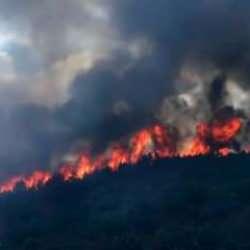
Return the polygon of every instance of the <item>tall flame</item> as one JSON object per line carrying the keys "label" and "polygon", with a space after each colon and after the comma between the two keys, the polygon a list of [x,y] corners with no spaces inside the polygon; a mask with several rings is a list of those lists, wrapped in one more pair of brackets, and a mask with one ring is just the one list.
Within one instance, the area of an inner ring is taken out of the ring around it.
{"label": "tall flame", "polygon": [[[124,146],[118,143],[113,144],[103,153],[94,157],[85,153],[79,155],[78,160],[74,163],[67,163],[59,167],[58,171],[54,173],[47,171],[36,171],[28,176],[16,176],[0,184],[0,193],[13,192],[17,186],[21,184],[27,189],[33,189],[46,184],[53,179],[53,175],[58,175],[65,181],[69,181],[75,179],[81,180],[99,170],[106,168],[110,169],[112,171],[116,171],[122,166],[126,164],[131,165],[137,164],[143,157],[147,156],[153,159],[157,158],[178,157],[192,157],[216,152],[214,151],[211,145],[214,143],[219,143],[224,144],[230,141],[232,141],[239,132],[242,126],[241,119],[237,117],[234,117],[225,121],[215,121],[211,123],[200,122],[196,127],[196,135],[191,139],[181,143],[181,147],[175,147],[176,143],[168,128],[160,124],[153,124],[155,125],[143,129],[135,133],[128,142],[127,146]],[[226,156],[232,152],[231,148],[224,145],[215,151],[221,156]]]}

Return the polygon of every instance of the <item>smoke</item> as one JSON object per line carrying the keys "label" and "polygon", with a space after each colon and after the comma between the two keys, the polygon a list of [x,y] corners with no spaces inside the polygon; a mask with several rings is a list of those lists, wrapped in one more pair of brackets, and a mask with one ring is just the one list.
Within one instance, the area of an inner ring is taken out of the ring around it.
{"label": "smoke", "polygon": [[[34,3],[25,0],[21,1],[1,1],[0,7],[2,11],[0,17],[5,27],[0,32],[0,64],[5,66],[1,67],[0,86],[0,135],[2,139],[0,143],[0,155],[1,165],[0,178],[14,173],[27,172],[37,167],[46,169],[55,167],[60,161],[71,156],[76,152],[91,148],[94,153],[101,152],[115,140],[128,136],[136,130],[158,121],[175,128],[177,137],[186,140],[195,135],[197,122],[216,120],[235,115],[240,116],[244,123],[241,134],[238,138],[239,143],[244,146],[249,142],[248,134],[249,126],[247,119],[249,115],[250,99],[249,81],[250,39],[250,4],[246,1],[220,0],[191,0],[187,2],[160,0],[156,2],[151,0],[137,1],[132,0],[80,1],[45,1]],[[1,46],[1,37],[9,38]]]}

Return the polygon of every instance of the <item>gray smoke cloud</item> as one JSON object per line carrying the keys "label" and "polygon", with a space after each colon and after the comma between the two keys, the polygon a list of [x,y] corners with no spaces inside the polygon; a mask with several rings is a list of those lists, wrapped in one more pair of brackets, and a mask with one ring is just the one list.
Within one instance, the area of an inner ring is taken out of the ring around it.
{"label": "gray smoke cloud", "polygon": [[[250,105],[249,75],[250,45],[250,3],[243,0],[210,0],[172,1],[160,0],[156,2],[149,0],[138,1],[130,0],[71,0],[34,1],[24,0],[2,0],[0,4],[0,118],[0,178],[35,168],[52,168],[69,152],[87,147],[91,145],[95,151],[101,150],[112,141],[129,134],[141,127],[158,120],[178,127],[180,136],[188,137],[194,133],[194,124],[198,121],[211,119],[226,106],[244,118],[248,116]],[[248,124],[240,139],[244,145],[248,143]]]}

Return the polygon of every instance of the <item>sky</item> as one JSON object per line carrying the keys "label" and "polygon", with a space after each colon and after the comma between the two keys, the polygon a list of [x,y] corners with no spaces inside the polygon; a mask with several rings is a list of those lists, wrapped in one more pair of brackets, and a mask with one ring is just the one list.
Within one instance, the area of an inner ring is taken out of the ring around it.
{"label": "sky", "polygon": [[[148,0],[135,1],[131,0],[48,0],[38,1],[24,0],[0,0],[0,167],[0,179],[8,175],[30,171],[36,168],[53,169],[62,161],[76,151],[91,147],[96,152],[103,150],[108,144],[117,139],[130,134],[137,129],[155,121],[173,124],[179,128],[181,136],[187,137],[192,135],[195,121],[212,118],[218,110],[229,106],[234,113],[239,113],[244,117],[248,116],[250,106],[249,89],[250,37],[250,2],[242,0],[200,0],[180,1],[160,0],[156,1]],[[214,85],[214,80],[223,75],[220,90]],[[248,144],[248,128],[246,124],[244,136],[240,140]]]}

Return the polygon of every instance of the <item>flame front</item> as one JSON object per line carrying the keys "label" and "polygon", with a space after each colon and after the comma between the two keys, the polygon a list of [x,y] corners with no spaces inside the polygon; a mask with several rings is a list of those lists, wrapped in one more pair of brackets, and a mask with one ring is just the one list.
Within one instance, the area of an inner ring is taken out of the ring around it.
{"label": "flame front", "polygon": [[232,141],[239,132],[242,126],[241,119],[237,117],[234,117],[225,121],[215,121],[211,123],[200,122],[196,127],[196,135],[192,138],[186,141],[182,142],[180,147],[176,147],[176,143],[175,138],[169,132],[168,128],[160,124],[156,124],[152,126],[143,129],[132,135],[126,146],[124,146],[118,143],[113,144],[103,153],[94,157],[89,154],[84,153],[79,155],[78,160],[74,163],[65,164],[59,167],[58,171],[54,173],[47,171],[36,171],[28,176],[16,176],[0,184],[0,193],[4,193],[13,192],[19,183],[27,189],[34,189],[46,184],[53,179],[53,175],[58,175],[65,181],[69,181],[75,179],[81,180],[99,170],[106,168],[110,169],[112,171],[117,171],[122,165],[135,165],[145,156],[149,157],[153,159],[159,158],[178,157],[192,157],[202,155],[206,155],[210,153],[216,153],[222,156],[226,156],[232,152],[232,149],[228,146],[224,145],[215,150],[210,146],[217,143],[224,144]]}
{"label": "flame front", "polygon": [[16,187],[18,184],[22,184],[24,185],[26,189],[30,189],[37,188],[41,185],[44,185],[48,183],[52,178],[52,173],[51,173],[47,171],[36,171],[31,174],[31,175],[26,177],[20,176],[16,176],[5,182],[0,186],[0,193],[13,192]]}

